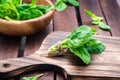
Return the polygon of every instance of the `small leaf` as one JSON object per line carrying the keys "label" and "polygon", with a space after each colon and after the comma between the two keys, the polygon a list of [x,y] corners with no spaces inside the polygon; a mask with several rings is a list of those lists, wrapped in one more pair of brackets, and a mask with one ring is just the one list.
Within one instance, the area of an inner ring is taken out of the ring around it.
{"label": "small leaf", "polygon": [[106,30],[110,31],[108,30],[110,30],[110,26],[107,25],[102,22],[101,21],[98,25],[101,29]]}
{"label": "small leaf", "polygon": [[68,3],[73,6],[79,6],[80,5],[78,1],[74,0],[68,0]]}
{"label": "small leaf", "polygon": [[96,16],[95,14],[88,10],[85,10],[85,13],[94,21],[91,23],[96,24],[97,24],[104,18]]}
{"label": "small leaf", "polygon": [[39,74],[34,76],[28,77],[24,77],[20,80],[37,80],[37,78],[41,77],[45,74]]}
{"label": "small leaf", "polygon": [[55,4],[55,9],[58,11],[62,11],[66,9],[67,7],[67,5],[61,0],[57,0],[57,2]]}

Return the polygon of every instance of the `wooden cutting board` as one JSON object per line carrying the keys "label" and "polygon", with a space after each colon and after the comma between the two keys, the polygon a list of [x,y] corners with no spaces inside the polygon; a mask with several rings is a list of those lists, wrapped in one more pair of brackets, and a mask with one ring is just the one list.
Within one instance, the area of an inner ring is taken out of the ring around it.
{"label": "wooden cutting board", "polygon": [[103,42],[106,46],[106,47],[105,51],[101,54],[92,54],[92,60],[90,65],[86,66],[81,65],[80,63],[81,63],[80,59],[75,56],[71,54],[66,56],[56,57],[49,57],[48,55],[48,51],[47,51],[50,46],[59,41],[64,40],[69,33],[70,32],[54,32],[50,34],[49,34],[43,42],[41,47],[36,52],[29,56],[21,57],[23,58],[17,58],[6,60],[0,61],[0,78],[6,78],[21,74],[21,73],[30,71],[39,70],[54,70],[58,72],[59,72],[65,76],[65,78],[69,80],[69,79],[74,80],[78,80],[81,78],[84,80],[88,78],[94,80],[96,80],[100,78],[101,80],[103,79],[107,80],[107,79],[111,80],[115,79],[116,80],[120,80],[120,38],[114,37],[96,36],[94,37],[97,39]]}

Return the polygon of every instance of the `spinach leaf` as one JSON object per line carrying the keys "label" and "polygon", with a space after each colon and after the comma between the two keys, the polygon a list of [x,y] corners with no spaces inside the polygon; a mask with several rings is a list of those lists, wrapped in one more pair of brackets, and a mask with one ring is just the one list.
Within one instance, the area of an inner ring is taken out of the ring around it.
{"label": "spinach leaf", "polygon": [[[43,15],[43,13],[39,10],[32,8],[30,8],[23,11],[20,11],[20,20],[23,20],[32,19]],[[34,14],[34,15],[33,16],[33,14]]]}
{"label": "spinach leaf", "polygon": [[105,44],[104,46],[103,43],[98,40],[94,39],[89,40],[86,44],[85,42],[85,46],[89,53],[93,53],[97,54],[103,52],[105,48]]}
{"label": "spinach leaf", "polygon": [[36,0],[32,0],[31,6],[35,6],[36,4]]}
{"label": "spinach leaf", "polygon": [[67,7],[67,5],[61,0],[57,0],[55,4],[55,9],[58,11],[62,11],[66,9]]}
{"label": "spinach leaf", "polygon": [[6,0],[0,0],[0,4],[2,4],[6,3]]}
{"label": "spinach leaf", "polygon": [[52,5],[47,5],[49,6],[45,6],[45,8],[43,12],[46,13],[53,9],[55,7]]}
{"label": "spinach leaf", "polygon": [[104,18],[100,17],[99,17],[94,14],[90,11],[89,10],[85,10],[85,13],[93,20],[92,24],[99,24],[99,22]]}
{"label": "spinach leaf", "polygon": [[85,25],[83,25],[79,27],[71,32],[72,33],[68,36],[67,40],[68,38],[68,43],[69,47],[77,48],[78,47],[82,46],[88,41],[92,38],[93,32],[91,28]]}
{"label": "spinach leaf", "polygon": [[89,65],[91,61],[91,57],[87,50],[84,46],[80,46],[82,47],[75,48],[71,47],[69,48],[72,53],[73,53],[81,59],[84,63],[88,65],[88,63]]}
{"label": "spinach leaf", "polygon": [[101,22],[97,25],[102,29],[110,31],[108,30],[110,30],[110,26],[109,26],[102,22]]}
{"label": "spinach leaf", "polygon": [[12,19],[16,19],[14,20],[19,19],[19,14],[17,10],[13,4],[11,4],[13,3],[9,1],[8,3],[6,0],[6,3],[0,5],[0,10],[1,16],[0,17],[4,19],[7,17],[11,18]]}
{"label": "spinach leaf", "polygon": [[63,0],[64,2],[70,5],[75,6],[79,6],[80,5],[78,1],[76,0]]}
{"label": "spinach leaf", "polygon": [[41,8],[39,7],[44,5],[36,5],[36,0],[32,0],[32,3],[30,4],[22,4],[22,0],[0,0],[0,18],[8,20],[26,20],[35,18],[41,16],[45,14],[49,11],[54,8],[52,5],[50,5],[42,7],[44,9],[40,10],[42,9],[38,9],[38,7]]}
{"label": "spinach leaf", "polygon": [[37,80],[37,78],[41,77],[45,74],[41,74],[37,75],[29,77],[25,77],[20,80]]}
{"label": "spinach leaf", "polygon": [[11,0],[11,1],[14,6],[18,6],[18,5],[22,4],[22,0]]}
{"label": "spinach leaf", "polygon": [[31,5],[29,4],[21,4],[23,5],[19,5],[15,8],[17,8],[18,12],[20,12],[27,9],[31,8]]}
{"label": "spinach leaf", "polygon": [[101,29],[106,30],[110,31],[108,30],[110,30],[110,26],[107,25],[102,22],[101,22],[103,18],[101,17],[96,16],[95,14],[88,10],[85,10],[85,12],[92,20],[92,24],[98,25]]}

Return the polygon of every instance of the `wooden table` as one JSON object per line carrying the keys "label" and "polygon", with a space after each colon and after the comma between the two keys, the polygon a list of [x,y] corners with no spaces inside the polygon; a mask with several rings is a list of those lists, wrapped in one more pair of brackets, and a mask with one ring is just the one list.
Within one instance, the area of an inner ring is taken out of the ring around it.
{"label": "wooden table", "polygon": [[[98,35],[102,35],[109,36],[120,37],[120,0],[78,0],[80,3],[80,7],[76,7],[68,6],[67,10],[66,10],[62,12],[55,12],[54,17],[49,26],[41,32],[30,36],[16,37],[12,37],[1,34],[0,35],[0,60],[4,60],[12,58],[20,57],[29,55],[33,53],[40,48],[42,42],[47,35],[52,32],[57,31],[65,31],[69,32],[71,31],[80,25],[84,24],[87,25],[94,27],[98,30]],[[91,25],[91,19],[84,13],[84,9],[87,9],[91,11],[97,15],[103,17],[104,19],[103,21],[110,26],[111,26],[111,31],[105,31],[99,28],[95,25]],[[46,74],[40,79],[43,80],[64,80],[64,78],[59,74],[53,71],[41,71],[39,72]],[[16,77],[7,80],[19,80],[20,76],[16,76]],[[78,79],[77,79],[75,80],[80,80]]]}

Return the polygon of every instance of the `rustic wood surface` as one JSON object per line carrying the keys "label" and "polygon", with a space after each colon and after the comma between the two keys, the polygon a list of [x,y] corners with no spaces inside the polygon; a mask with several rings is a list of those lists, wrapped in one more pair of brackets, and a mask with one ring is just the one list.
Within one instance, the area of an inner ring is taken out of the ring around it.
{"label": "rustic wood surface", "polygon": [[[80,7],[73,7],[69,6],[68,9],[62,12],[55,12],[54,17],[50,25],[45,29],[41,32],[30,36],[20,37],[14,37],[8,36],[1,34],[0,35],[0,58],[1,62],[3,60],[9,59],[16,58],[24,56],[27,56],[32,54],[37,50],[40,48],[41,44],[44,39],[50,32],[59,31],[71,31],[79,25],[82,24],[87,24],[87,25],[95,27],[98,31],[98,35],[103,35],[112,37],[112,36],[116,37],[120,37],[120,0],[78,0],[80,3]],[[96,15],[101,16],[105,19],[103,21],[107,24],[111,26],[111,31],[105,31],[98,28],[97,26],[93,25],[90,24],[91,20],[88,16],[83,13],[84,9],[88,9],[95,13]],[[41,79],[44,80],[64,80],[64,77],[63,77],[57,73],[53,71],[40,71],[42,74],[42,72],[46,75]],[[73,79],[75,80],[84,79],[88,80],[92,80],[91,76],[90,78],[82,77],[77,77]],[[11,80],[15,80],[20,79],[18,78],[22,76],[17,76],[13,78],[11,78]],[[108,80],[108,78],[98,79],[96,78],[92,79],[95,80]],[[114,79],[112,80],[117,80],[115,79]],[[8,80],[10,80],[9,78]]]}
{"label": "rustic wood surface", "polygon": [[[73,80],[77,77],[75,76],[87,77],[85,76],[93,78],[97,77],[100,79],[108,77],[109,80],[113,80],[114,78],[119,79],[120,79],[120,63],[117,62],[120,62],[120,57],[119,59],[120,53],[119,55],[120,51],[120,38],[113,37],[99,36],[95,36],[95,38],[101,41],[105,44],[106,48],[104,52],[101,54],[91,54],[92,58],[91,64],[89,66],[85,66],[81,65],[81,63],[80,59],[72,54],[69,54],[65,56],[59,57],[49,57],[48,54],[48,48],[52,45],[60,41],[65,39],[69,33],[67,32],[54,32],[50,34],[45,38],[45,39],[42,44],[40,50],[39,48],[36,52],[29,56],[27,56],[20,58],[6,60],[0,61],[0,75],[5,78],[21,74],[22,73],[29,71],[40,70],[53,70],[57,72],[59,72],[64,75],[65,78],[69,80],[70,78]],[[8,65],[10,66],[5,66],[5,64]]]}

